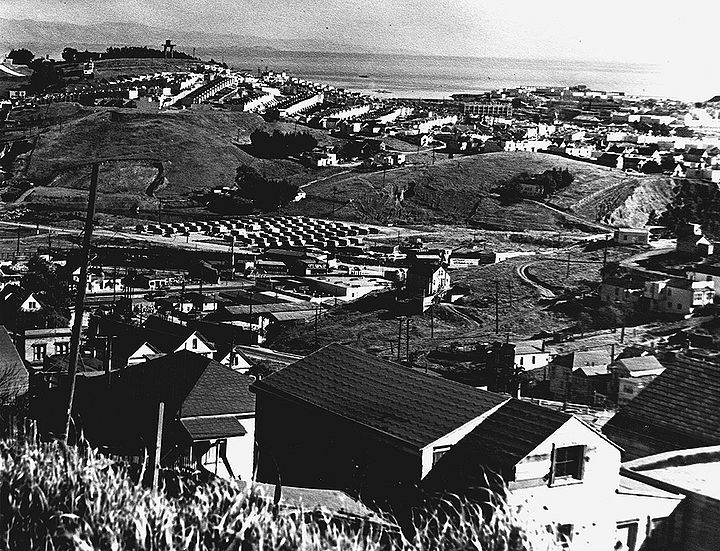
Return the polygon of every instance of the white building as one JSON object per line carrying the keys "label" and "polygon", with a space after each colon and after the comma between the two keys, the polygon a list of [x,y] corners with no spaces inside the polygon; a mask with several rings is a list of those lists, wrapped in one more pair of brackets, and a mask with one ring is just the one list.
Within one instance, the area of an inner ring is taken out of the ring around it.
{"label": "white building", "polygon": [[688,278],[696,282],[714,282],[715,293],[716,297],[720,295],[720,265],[706,264],[696,264],[691,269],[686,272]]}
{"label": "white building", "polygon": [[714,281],[694,281],[680,278],[667,280],[646,282],[644,297],[651,299],[654,310],[659,312],[687,316],[691,315],[696,309],[713,303],[715,292]]}
{"label": "white building", "polygon": [[616,243],[624,245],[637,244],[649,244],[649,229],[621,228],[616,228],[614,235],[614,239]]}

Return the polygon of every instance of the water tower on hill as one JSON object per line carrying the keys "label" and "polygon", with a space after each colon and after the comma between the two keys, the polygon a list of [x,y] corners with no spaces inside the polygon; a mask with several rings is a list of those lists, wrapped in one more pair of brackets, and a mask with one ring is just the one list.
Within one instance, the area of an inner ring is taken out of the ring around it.
{"label": "water tower on hill", "polygon": [[164,57],[167,58],[168,56],[168,52],[170,53],[169,57],[172,58],[174,57],[174,52],[175,44],[172,44],[171,40],[167,39],[163,45],[163,49]]}

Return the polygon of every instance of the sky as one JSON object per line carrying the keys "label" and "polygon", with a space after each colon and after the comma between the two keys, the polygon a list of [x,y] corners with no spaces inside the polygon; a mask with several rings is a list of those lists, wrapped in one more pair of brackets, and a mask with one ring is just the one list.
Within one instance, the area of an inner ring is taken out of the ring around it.
{"label": "sky", "polygon": [[720,17],[720,3],[715,0],[602,0],[598,2],[580,2],[576,0],[413,0],[177,0],[173,3],[166,0],[0,0],[0,17],[92,24],[106,21],[139,23],[171,29],[178,27],[209,32],[251,35],[273,38],[326,39],[334,42],[353,43],[379,51],[405,49],[443,55],[565,59],[581,59],[591,61],[625,61],[679,66],[687,62],[692,70],[707,70],[706,61],[715,51],[716,24]]}

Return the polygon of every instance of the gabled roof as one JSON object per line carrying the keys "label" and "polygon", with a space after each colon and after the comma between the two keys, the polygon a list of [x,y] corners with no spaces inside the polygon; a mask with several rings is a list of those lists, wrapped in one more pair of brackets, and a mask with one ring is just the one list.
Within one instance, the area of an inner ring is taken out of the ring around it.
{"label": "gabled roof", "polygon": [[27,392],[29,378],[28,373],[20,356],[4,326],[0,325],[0,404],[6,401],[10,401]]}
{"label": "gabled roof", "polygon": [[265,393],[318,408],[357,424],[383,433],[417,448],[421,448],[507,401],[506,397],[421,373],[338,344],[331,344],[253,384],[251,390],[257,393]]}
{"label": "gabled roof", "polygon": [[255,396],[247,390],[252,379],[206,357],[183,350],[163,357],[128,367],[119,373],[122,388],[132,395],[151,401],[166,401],[166,411],[175,411],[180,418],[254,413],[255,407]]}
{"label": "gabled roof", "polygon": [[547,408],[521,400],[511,399],[490,415],[453,448],[457,453],[470,453],[494,460],[503,465],[514,466],[573,417],[569,414]]}
{"label": "gabled roof", "polygon": [[593,349],[595,350],[581,351],[577,351],[572,354],[572,365],[573,369],[582,367],[599,366],[606,366],[612,362],[612,357],[610,351],[606,349]]}
{"label": "gabled roof", "polygon": [[610,373],[608,370],[607,365],[590,365],[588,366],[583,366],[575,370],[575,373],[581,373],[588,377],[604,375],[608,375]]}
{"label": "gabled roof", "polygon": [[690,440],[698,445],[720,445],[720,364],[700,360],[680,355],[676,359],[666,362],[666,370],[659,375],[605,425],[603,431],[610,435],[615,428],[621,429],[631,427],[644,432],[649,431],[666,434],[671,439]]}
{"label": "gabled roof", "polygon": [[629,373],[630,377],[638,377],[651,374],[660,374],[665,368],[658,360],[655,356],[648,355],[646,356],[624,358],[617,361],[617,367],[623,368]]}

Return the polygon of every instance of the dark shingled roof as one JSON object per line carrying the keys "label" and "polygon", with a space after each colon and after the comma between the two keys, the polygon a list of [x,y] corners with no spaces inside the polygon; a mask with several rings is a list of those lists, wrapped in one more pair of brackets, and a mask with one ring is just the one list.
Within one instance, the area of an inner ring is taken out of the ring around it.
{"label": "dark shingled roof", "polygon": [[166,410],[178,411],[180,418],[187,417],[240,414],[255,412],[255,397],[248,389],[251,379],[247,376],[234,371],[209,358],[184,350],[143,363],[128,367],[120,373],[120,379],[130,395],[139,393],[147,399],[166,401]]}
{"label": "dark shingled roof", "polygon": [[508,400],[507,397],[418,372],[338,344],[331,344],[252,385],[251,390],[273,394],[283,398],[312,405],[356,423],[379,431],[419,448],[423,447]]}
{"label": "dark shingled roof", "polygon": [[225,438],[245,435],[247,432],[238,419],[231,417],[213,417],[180,419],[183,426],[194,441],[198,441],[219,438]]}
{"label": "dark shingled roof", "polygon": [[695,442],[697,446],[720,445],[720,364],[703,361],[679,355],[676,359],[664,362],[666,369],[659,375],[635,398],[617,413],[605,426],[602,430],[612,437],[614,430],[632,427],[639,431],[656,434],[664,434],[671,439],[688,440]]}
{"label": "dark shingled roof", "polygon": [[513,466],[548,438],[571,418],[569,414],[553,410],[531,403],[515,399],[511,399],[480,424],[456,445],[458,452],[471,450],[504,465]]}
{"label": "dark shingled roof", "polygon": [[21,358],[4,326],[0,325],[0,405],[7,401],[12,401],[17,397],[27,392],[29,376],[27,371]]}

